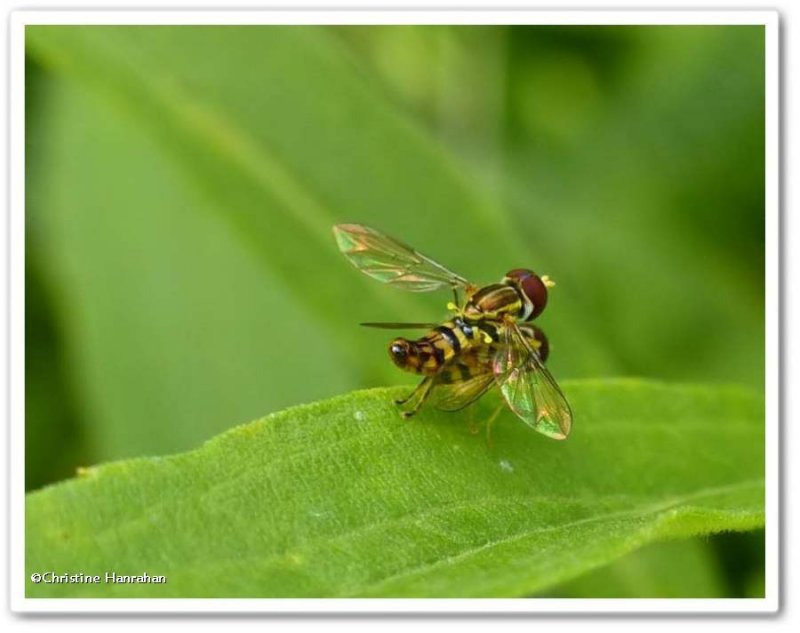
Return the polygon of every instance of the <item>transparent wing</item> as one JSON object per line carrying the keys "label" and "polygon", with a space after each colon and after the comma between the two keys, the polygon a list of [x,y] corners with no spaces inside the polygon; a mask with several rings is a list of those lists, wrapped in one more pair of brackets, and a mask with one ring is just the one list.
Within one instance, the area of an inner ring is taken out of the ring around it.
{"label": "transparent wing", "polygon": [[557,384],[517,325],[510,322],[503,328],[503,342],[495,355],[493,366],[495,378],[507,403],[517,416],[533,429],[553,439],[565,439],[571,430],[572,420],[572,412],[566,399]]}
{"label": "transparent wing", "polygon": [[482,347],[460,353],[435,376],[435,387],[432,398],[433,405],[441,410],[450,411],[456,411],[464,408],[478,399],[491,387],[495,384],[492,361],[493,355],[488,347]]}
{"label": "transparent wing", "polygon": [[437,383],[432,397],[434,406],[440,410],[449,411],[456,411],[464,408],[479,399],[491,387],[495,384],[495,379],[491,370],[487,368],[486,372],[471,377],[463,381],[451,383]]}
{"label": "transparent wing", "polygon": [[425,292],[447,287],[465,287],[470,285],[465,279],[436,262],[402,243],[371,228],[356,224],[342,224],[332,227],[339,248],[355,267],[369,276],[386,283],[414,292]]}

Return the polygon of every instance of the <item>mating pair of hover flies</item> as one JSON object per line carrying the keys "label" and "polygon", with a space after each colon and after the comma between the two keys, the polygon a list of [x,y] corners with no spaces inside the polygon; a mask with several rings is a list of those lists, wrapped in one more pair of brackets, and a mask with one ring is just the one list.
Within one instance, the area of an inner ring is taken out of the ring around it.
{"label": "mating pair of hover flies", "polygon": [[[463,408],[476,401],[494,385],[498,386],[506,403],[520,419],[535,430],[554,439],[565,439],[570,432],[572,417],[569,405],[557,384],[544,365],[549,351],[548,341],[540,328],[527,324],[542,312],[547,304],[548,289],[555,284],[546,276],[541,277],[528,269],[515,269],[508,272],[500,283],[479,287],[403,243],[366,226],[355,224],[339,224],[333,228],[338,247],[356,268],[367,275],[380,281],[411,292],[424,292],[451,287],[455,300],[446,306],[453,316],[443,323],[362,323],[367,326],[390,329],[428,329],[427,334],[416,340],[397,338],[390,343],[389,352],[394,363],[401,369],[424,376],[410,396],[396,403],[403,407],[403,417],[411,417],[428,400],[441,410],[454,411]],[[460,300],[459,291],[464,291],[464,301]]]}

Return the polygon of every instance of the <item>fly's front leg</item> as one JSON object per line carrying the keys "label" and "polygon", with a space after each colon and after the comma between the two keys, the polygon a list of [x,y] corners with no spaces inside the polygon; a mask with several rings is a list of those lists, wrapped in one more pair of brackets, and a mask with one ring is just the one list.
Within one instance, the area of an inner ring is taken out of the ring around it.
{"label": "fly's front leg", "polygon": [[409,405],[408,410],[402,411],[402,416],[407,419],[411,417],[417,412],[428,397],[431,391],[433,384],[432,377],[429,376],[424,378],[412,392],[404,399],[394,401],[399,405]]}

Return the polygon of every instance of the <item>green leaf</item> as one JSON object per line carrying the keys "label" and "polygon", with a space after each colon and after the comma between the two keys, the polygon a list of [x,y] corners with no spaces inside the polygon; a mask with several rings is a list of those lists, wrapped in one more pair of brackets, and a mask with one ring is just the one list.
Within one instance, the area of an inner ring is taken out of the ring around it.
{"label": "green leaf", "polygon": [[[573,432],[566,442],[554,442],[534,433],[507,411],[499,418],[491,446],[468,430],[470,413],[448,414],[426,409],[412,422],[402,421],[391,401],[402,389],[368,390],[284,411],[229,431],[187,454],[110,463],[86,470],[82,477],[30,494],[27,499],[26,563],[28,572],[166,575],[167,584],[27,584],[28,596],[276,597],[323,596],[526,596],[602,566],[650,542],[721,531],[754,529],[764,524],[764,403],[761,397],[740,388],[672,385],[634,380],[569,382],[563,387],[576,415]],[[485,420],[496,403],[496,395],[480,400],[475,420]]]}

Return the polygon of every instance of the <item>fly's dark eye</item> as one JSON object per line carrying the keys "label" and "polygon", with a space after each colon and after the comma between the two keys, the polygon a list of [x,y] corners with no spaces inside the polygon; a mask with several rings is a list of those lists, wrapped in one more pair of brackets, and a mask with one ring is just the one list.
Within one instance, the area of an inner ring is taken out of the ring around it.
{"label": "fly's dark eye", "polygon": [[409,346],[408,342],[402,339],[397,339],[391,343],[389,351],[391,356],[395,363],[402,365],[407,360],[409,353]]}
{"label": "fly's dark eye", "polygon": [[530,270],[526,269],[515,269],[508,272],[506,277],[516,283],[533,305],[533,310],[526,320],[529,321],[537,317],[544,309],[547,303],[548,292],[547,287],[540,277]]}
{"label": "fly's dark eye", "polygon": [[539,344],[537,351],[543,364],[549,356],[549,343],[547,338],[544,333],[540,328],[533,326],[533,337]]}

